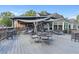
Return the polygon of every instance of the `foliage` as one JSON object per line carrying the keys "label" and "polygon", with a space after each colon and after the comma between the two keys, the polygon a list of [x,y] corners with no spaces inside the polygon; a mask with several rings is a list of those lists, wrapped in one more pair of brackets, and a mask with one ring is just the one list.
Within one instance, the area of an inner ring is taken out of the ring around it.
{"label": "foliage", "polygon": [[77,15],[77,22],[79,22],[79,15]]}
{"label": "foliage", "polygon": [[12,19],[11,21],[9,17],[5,17],[5,16],[1,18],[0,21],[0,25],[5,25],[9,27],[12,26]]}
{"label": "foliage", "polygon": [[47,11],[41,11],[40,14],[41,16],[45,16],[49,14]]}
{"label": "foliage", "polygon": [[14,14],[8,11],[4,12],[1,12],[0,17],[0,25],[12,26],[12,19],[11,21],[9,17],[14,16]]}
{"label": "foliage", "polygon": [[27,11],[23,14],[20,16],[36,16],[36,11],[32,10],[28,10],[30,11]]}
{"label": "foliage", "polygon": [[0,16],[4,17],[2,16],[14,16],[14,14],[8,11],[6,12],[2,12],[0,15]]}

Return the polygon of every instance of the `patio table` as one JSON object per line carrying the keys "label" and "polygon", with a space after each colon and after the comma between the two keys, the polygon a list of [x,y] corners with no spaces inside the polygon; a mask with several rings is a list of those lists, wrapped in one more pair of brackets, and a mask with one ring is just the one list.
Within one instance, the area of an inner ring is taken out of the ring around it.
{"label": "patio table", "polygon": [[38,38],[38,35],[32,35],[33,40],[34,38]]}
{"label": "patio table", "polygon": [[46,36],[41,36],[41,39],[44,40],[48,40],[50,38]]}

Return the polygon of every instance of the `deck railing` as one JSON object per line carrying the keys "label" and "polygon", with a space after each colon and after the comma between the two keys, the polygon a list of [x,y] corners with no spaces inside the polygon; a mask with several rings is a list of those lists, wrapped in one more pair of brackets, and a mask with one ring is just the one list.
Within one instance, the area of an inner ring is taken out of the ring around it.
{"label": "deck railing", "polygon": [[3,28],[1,29],[0,30],[0,40],[7,39],[10,37],[13,38],[14,34],[15,36],[17,32],[16,31],[14,28],[4,28],[6,29]]}

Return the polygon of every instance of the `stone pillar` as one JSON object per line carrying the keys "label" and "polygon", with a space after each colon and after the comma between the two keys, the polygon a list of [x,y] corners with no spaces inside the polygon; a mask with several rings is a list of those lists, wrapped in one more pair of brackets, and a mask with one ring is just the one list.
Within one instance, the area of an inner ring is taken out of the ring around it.
{"label": "stone pillar", "polygon": [[49,23],[47,23],[48,28],[47,26],[49,32],[50,29],[49,28]]}
{"label": "stone pillar", "polygon": [[67,30],[69,30],[69,25],[68,23]]}
{"label": "stone pillar", "polygon": [[78,24],[76,24],[76,28],[78,31]]}
{"label": "stone pillar", "polygon": [[68,22],[68,26],[67,29],[68,27],[67,31],[69,34],[69,24]]}
{"label": "stone pillar", "polygon": [[54,22],[52,22],[52,30],[54,30]]}
{"label": "stone pillar", "polygon": [[59,22],[56,22],[57,28],[56,30],[59,30]]}
{"label": "stone pillar", "polygon": [[62,24],[62,30],[64,30],[64,21]]}
{"label": "stone pillar", "polygon": [[59,30],[59,25],[57,23],[57,30]]}
{"label": "stone pillar", "polygon": [[73,24],[71,24],[71,29],[73,29]]}
{"label": "stone pillar", "polygon": [[77,30],[79,30],[78,25],[77,23]]}
{"label": "stone pillar", "polygon": [[34,33],[37,33],[37,22],[34,22]]}

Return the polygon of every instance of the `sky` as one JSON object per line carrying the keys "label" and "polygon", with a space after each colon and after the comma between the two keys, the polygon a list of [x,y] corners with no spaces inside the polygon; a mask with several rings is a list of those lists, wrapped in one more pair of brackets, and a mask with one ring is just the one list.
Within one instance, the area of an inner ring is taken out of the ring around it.
{"label": "sky", "polygon": [[32,9],[36,11],[37,12],[39,12],[43,10],[48,12],[51,13],[57,13],[63,15],[64,17],[71,18],[75,18],[78,14],[79,16],[79,5],[0,5],[0,14],[2,12],[9,11],[13,13],[18,16],[19,15],[24,13],[24,12]]}

